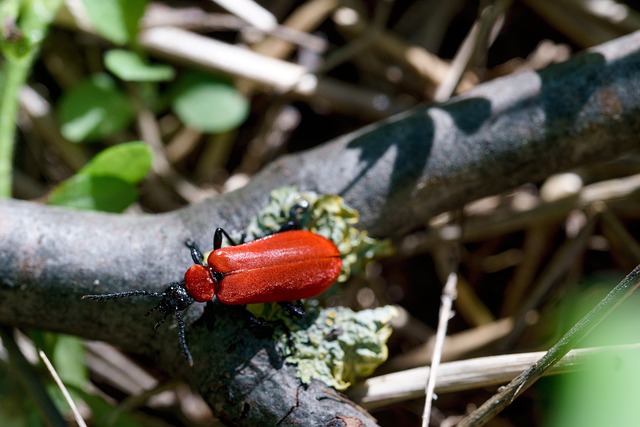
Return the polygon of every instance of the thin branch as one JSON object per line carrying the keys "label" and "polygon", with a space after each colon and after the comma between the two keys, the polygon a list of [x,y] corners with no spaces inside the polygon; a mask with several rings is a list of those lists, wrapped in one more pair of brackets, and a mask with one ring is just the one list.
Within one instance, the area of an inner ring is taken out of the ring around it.
{"label": "thin branch", "polygon": [[[490,356],[450,362],[441,364],[436,379],[435,393],[443,394],[499,385],[510,381],[541,358],[546,352],[535,352]],[[348,394],[355,402],[369,410],[376,409],[419,398],[424,396],[424,384],[431,372],[431,367],[424,366],[370,378],[350,390]],[[542,375],[546,376],[579,372],[589,366],[590,361],[603,355],[611,355],[614,361],[620,353],[640,353],[640,344],[631,344],[598,348],[589,348],[572,350]]]}
{"label": "thin branch", "polygon": [[285,92],[290,90],[295,96],[305,99],[319,98],[328,100],[334,108],[343,111],[349,111],[379,118],[409,108],[408,104],[390,104],[384,107],[377,106],[376,102],[380,94],[370,91],[326,77],[319,78],[309,74],[305,67],[286,61],[261,55],[243,48],[225,43],[187,31],[176,28],[151,28],[140,32],[140,44],[151,53],[158,56],[175,62],[192,64],[210,70],[248,79],[272,89]]}
{"label": "thin branch", "polygon": [[529,291],[526,300],[522,302],[517,313],[512,330],[501,345],[501,349],[506,349],[511,348],[526,326],[526,321],[527,313],[539,305],[541,300],[547,295],[553,285],[570,267],[576,263],[576,259],[585,251],[590,237],[592,237],[595,226],[599,215],[595,214],[590,217],[577,236],[564,242],[557,251],[541,274],[535,285]]}
{"label": "thin branch", "polygon": [[479,426],[483,425],[500,412],[541,377],[547,370],[553,366],[572,349],[576,347],[579,343],[621,303],[640,286],[640,264],[624,279],[598,304],[577,323],[541,358],[499,391],[482,405],[459,423],[457,427]]}
{"label": "thin branch", "polygon": [[27,394],[33,401],[38,412],[43,420],[47,420],[49,427],[64,427],[68,425],[64,418],[54,403],[46,388],[42,383],[35,369],[25,357],[14,339],[12,328],[4,326],[0,328],[0,336],[2,343],[8,354],[10,363],[9,370],[17,379],[22,385]]}
{"label": "thin branch", "polygon": [[212,0],[220,6],[259,29],[267,32],[272,31],[277,25],[277,20],[269,11],[261,6],[253,0]]}
{"label": "thin branch", "polygon": [[76,405],[68,391],[68,390],[57,373],[54,367],[47,356],[43,350],[39,350],[38,354],[42,361],[44,362],[45,366],[54,380],[56,384],[62,393],[64,398],[71,409],[76,422],[79,427],[86,427],[87,425],[81,415]]}
{"label": "thin branch", "polygon": [[495,33],[495,27],[500,26],[506,12],[511,4],[512,0],[496,0],[484,8],[470,30],[455,56],[448,74],[436,90],[434,97],[435,100],[441,102],[447,100],[452,95],[459,84],[464,73],[472,63],[479,56],[486,57],[486,52],[488,48],[492,43],[492,33]]}
{"label": "thin branch", "polygon": [[[640,175],[631,175],[626,177],[596,182],[586,186],[574,197],[568,197],[536,204],[525,210],[509,208],[498,211],[492,210],[490,214],[478,213],[466,213],[465,227],[461,231],[460,238],[462,242],[475,242],[498,235],[510,233],[531,228],[531,226],[542,227],[551,222],[560,220],[568,215],[571,211],[582,209],[589,205],[599,202],[604,202],[610,207],[628,204],[629,197],[640,190]],[[450,239],[446,237],[447,229],[451,226],[450,222],[432,224],[429,231],[419,236],[412,237],[411,245],[404,245],[399,248],[403,256],[408,256],[413,253],[431,251],[437,244]]]}
{"label": "thin branch", "polygon": [[434,391],[436,384],[436,380],[447,330],[448,323],[452,315],[452,306],[456,296],[457,273],[451,272],[448,277],[443,290],[442,299],[439,316],[439,319],[430,372],[425,388],[425,405],[422,418],[422,426],[427,427],[429,424],[432,403],[434,398]]}

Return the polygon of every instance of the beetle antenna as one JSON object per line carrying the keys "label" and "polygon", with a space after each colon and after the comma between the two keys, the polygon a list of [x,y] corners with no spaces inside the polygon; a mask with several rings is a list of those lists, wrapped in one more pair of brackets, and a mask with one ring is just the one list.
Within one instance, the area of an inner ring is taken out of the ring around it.
{"label": "beetle antenna", "polygon": [[162,312],[162,318],[153,326],[156,331],[165,321],[169,315],[174,315],[177,319],[179,328],[178,330],[179,342],[182,352],[190,366],[193,366],[193,360],[187,346],[185,334],[185,324],[180,312],[190,306],[194,301],[188,293],[183,282],[171,282],[167,286],[164,292],[155,292],[139,290],[108,294],[98,295],[84,295],[81,299],[99,300],[121,298],[133,296],[146,296],[161,297],[160,303],[148,310],[145,316],[149,316],[152,312],[157,311]]}
{"label": "beetle antenna", "polygon": [[128,297],[133,296],[149,296],[160,297],[164,296],[164,292],[154,292],[142,290],[136,290],[130,291],[116,293],[97,295],[85,295],[80,298],[83,299],[98,300],[105,299],[112,299]]}
{"label": "beetle antenna", "polygon": [[[157,323],[153,326],[154,331],[158,329],[165,321],[167,318],[169,314],[167,313],[165,313]],[[147,312],[145,316],[148,316],[149,314],[157,309],[157,307],[154,307]]]}
{"label": "beetle antenna", "polygon": [[145,317],[147,317],[153,312],[159,309],[159,305],[157,305],[151,308],[145,313]]}

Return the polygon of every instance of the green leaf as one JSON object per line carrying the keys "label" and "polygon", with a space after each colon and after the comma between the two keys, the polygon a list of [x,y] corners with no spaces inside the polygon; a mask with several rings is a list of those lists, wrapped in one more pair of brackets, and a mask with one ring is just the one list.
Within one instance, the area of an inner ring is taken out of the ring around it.
{"label": "green leaf", "polygon": [[79,387],[85,386],[88,381],[88,369],[84,363],[85,353],[84,344],[82,340],[76,337],[65,335],[59,335],[56,343],[52,360],[58,374],[65,384],[73,384]]}
{"label": "green leaf", "polygon": [[247,117],[249,110],[249,105],[247,101],[235,88],[229,81],[198,73],[189,73],[178,82],[176,90],[177,94],[173,101],[173,109],[178,116],[186,125],[205,132],[220,133],[237,128]]}
{"label": "green leaf", "polygon": [[127,128],[133,119],[133,113],[132,108],[126,96],[118,90],[113,80],[105,74],[98,74],[82,82],[76,87],[64,94],[57,107],[58,116],[61,123],[61,133],[68,139],[74,142],[81,142],[99,139],[116,134]]}
{"label": "green leaf", "polygon": [[75,175],[57,186],[50,195],[49,202],[51,204],[83,209],[96,210],[111,212],[121,212],[137,199],[137,192],[134,185],[143,179],[152,166],[152,154],[150,148],[142,142],[130,142],[117,145],[106,149],[97,155]]}
{"label": "green leaf", "polygon": [[124,44],[134,42],[138,32],[139,21],[144,13],[147,4],[147,0],[83,0],[89,17],[94,27],[99,34],[116,44]]}
{"label": "green leaf", "polygon": [[[541,410],[547,419],[539,424],[551,427],[597,427],[606,425],[617,426],[640,426],[640,407],[637,403],[637,397],[640,392],[640,365],[638,361],[640,352],[632,347],[616,347],[640,342],[640,331],[637,326],[637,314],[640,307],[640,294],[634,293],[618,306],[614,312],[594,329],[579,345],[584,347],[601,348],[602,352],[590,358],[578,372],[547,379],[547,398],[542,401],[547,407]],[[581,278],[581,288],[587,292],[567,296],[563,301],[567,309],[562,315],[563,322],[570,325],[591,308],[596,301],[606,297],[610,290],[620,279],[616,276],[593,274]]]}
{"label": "green leaf", "polygon": [[58,185],[51,193],[49,199],[49,204],[89,210],[96,210],[115,213],[121,212],[137,199],[137,192],[134,186],[130,183],[119,178],[110,176],[96,176],[84,174],[77,174]]}
{"label": "green leaf", "polygon": [[104,150],[98,154],[86,165],[77,173],[94,176],[109,176],[118,178],[131,184],[135,184],[143,179],[152,167],[152,153],[150,148],[143,142],[130,142],[113,146]]}
{"label": "green leaf", "polygon": [[175,74],[173,68],[167,65],[151,65],[146,63],[142,57],[134,52],[118,49],[107,51],[104,60],[106,68],[119,78],[125,81],[155,82],[160,81],[167,81],[173,79]]}

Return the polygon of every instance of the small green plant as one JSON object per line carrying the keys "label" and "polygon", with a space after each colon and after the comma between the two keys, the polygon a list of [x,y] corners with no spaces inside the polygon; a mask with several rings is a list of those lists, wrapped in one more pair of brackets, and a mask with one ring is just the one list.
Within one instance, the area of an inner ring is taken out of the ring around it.
{"label": "small green plant", "polygon": [[33,0],[29,2],[24,2],[20,0],[5,0],[0,3],[0,52],[5,61],[0,72],[0,199],[11,197],[12,179],[12,167],[16,130],[15,124],[17,120],[19,92],[22,85],[26,82],[31,66],[37,55],[42,42],[62,0]]}
{"label": "small green plant", "polygon": [[136,186],[151,169],[152,161],[152,153],[148,146],[141,142],[129,142],[131,143],[120,144],[102,151],[75,175],[55,187],[49,197],[49,204],[75,208],[111,212],[121,212],[137,199],[138,195]]}

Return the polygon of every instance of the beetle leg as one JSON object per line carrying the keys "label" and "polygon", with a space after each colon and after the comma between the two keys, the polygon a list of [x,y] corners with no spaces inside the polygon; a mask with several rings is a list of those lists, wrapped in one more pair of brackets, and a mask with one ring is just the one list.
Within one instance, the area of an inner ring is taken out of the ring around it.
{"label": "beetle leg", "polygon": [[298,203],[297,203],[291,207],[289,214],[289,218],[287,222],[280,228],[278,232],[293,230],[299,228],[298,216],[306,211],[309,207],[309,203],[304,200]]}
{"label": "beetle leg", "polygon": [[279,302],[278,304],[290,315],[300,318],[305,316],[305,313],[304,308],[291,302]]}
{"label": "beetle leg", "polygon": [[216,295],[214,295],[213,299],[205,303],[205,307],[204,312],[202,317],[208,330],[211,331],[214,329],[215,319],[215,309],[219,302]]}
{"label": "beetle leg", "polygon": [[224,236],[230,242],[232,246],[236,246],[237,244],[229,235],[225,230],[221,228],[217,228],[214,233],[213,242],[213,249],[216,250],[221,248],[222,244],[222,237]]}
{"label": "beetle leg", "polygon": [[263,319],[257,317],[244,306],[240,309],[245,318],[249,323],[250,327],[263,328],[269,326],[271,326],[270,322],[267,321]]}
{"label": "beetle leg", "polygon": [[[158,329],[166,320],[169,314],[167,313],[165,313],[160,319],[153,327],[154,331]],[[158,309],[158,307],[157,306],[148,310],[145,316],[149,316],[152,312]]]}
{"label": "beetle leg", "polygon": [[196,265],[203,265],[203,255],[201,251],[195,242],[189,239],[190,240],[185,241],[185,245],[189,248],[192,259]]}
{"label": "beetle leg", "polygon": [[193,366],[193,360],[187,345],[185,335],[185,324],[181,314],[180,306],[176,305],[173,306],[173,312],[167,311],[162,309],[161,304],[152,308],[147,312],[145,316],[147,316],[154,311],[158,310],[162,311],[163,315],[160,319],[154,326],[154,331],[158,329],[166,320],[169,315],[172,314],[176,317],[178,324],[178,331],[179,343],[181,350],[188,362],[189,366]]}

